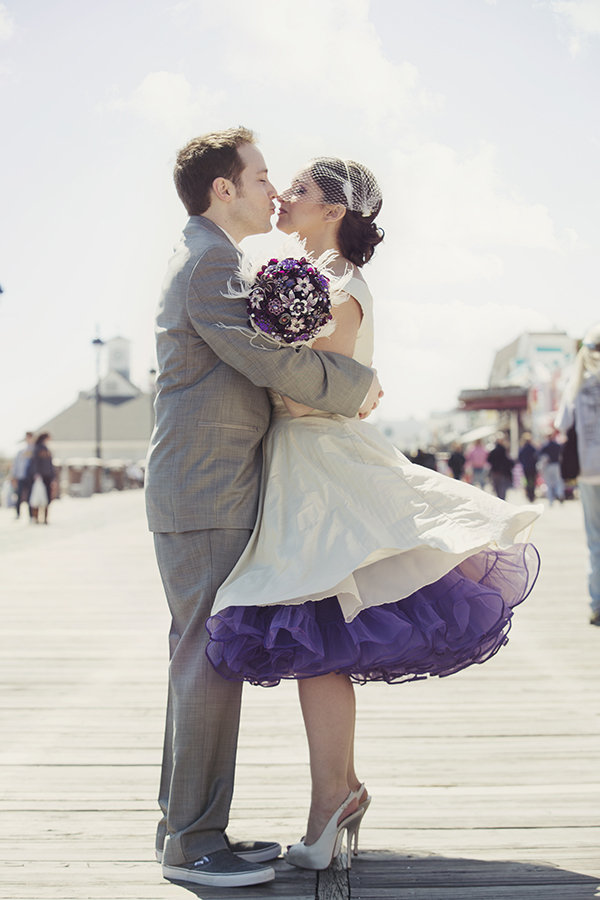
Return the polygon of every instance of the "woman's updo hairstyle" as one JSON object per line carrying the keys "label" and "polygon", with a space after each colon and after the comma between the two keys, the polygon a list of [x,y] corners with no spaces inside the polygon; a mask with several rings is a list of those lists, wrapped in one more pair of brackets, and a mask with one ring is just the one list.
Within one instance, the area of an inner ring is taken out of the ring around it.
{"label": "woman's updo hairstyle", "polygon": [[345,205],[347,211],[341,222],[338,237],[341,255],[360,268],[372,258],[375,248],[383,239],[385,233],[374,222],[382,206],[382,193],[372,172],[361,164],[351,160],[345,161],[337,158],[321,157],[310,162],[308,172],[321,191],[325,203]]}

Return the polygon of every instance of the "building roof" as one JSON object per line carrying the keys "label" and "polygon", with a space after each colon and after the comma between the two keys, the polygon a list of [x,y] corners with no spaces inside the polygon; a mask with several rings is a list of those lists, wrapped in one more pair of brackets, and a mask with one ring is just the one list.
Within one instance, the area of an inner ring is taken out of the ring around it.
{"label": "building roof", "polygon": [[[135,396],[116,404],[109,402],[100,402],[101,420],[101,435],[103,440],[112,441],[148,441],[154,422],[152,404],[154,395],[140,392]],[[96,434],[95,415],[96,406],[94,393],[82,392],[74,403],[36,429],[36,434],[45,431],[49,432],[53,443],[60,442],[95,441]]]}

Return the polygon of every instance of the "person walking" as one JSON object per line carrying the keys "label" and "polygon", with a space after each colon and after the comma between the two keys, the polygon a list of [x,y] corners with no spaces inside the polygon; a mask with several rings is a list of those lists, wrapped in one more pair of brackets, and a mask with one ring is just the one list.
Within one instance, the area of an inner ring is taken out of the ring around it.
{"label": "person walking", "polygon": [[35,523],[42,522],[47,525],[49,508],[51,502],[53,498],[53,492],[56,474],[51,452],[47,444],[50,437],[49,433],[45,432],[36,437],[28,470],[28,476],[31,486],[29,496],[30,515]]}
{"label": "person walking", "polygon": [[11,470],[11,483],[16,495],[16,519],[20,519],[20,508],[22,503],[28,500],[31,487],[31,481],[29,473],[29,466],[33,452],[34,440],[34,436],[32,432],[28,431],[25,435],[25,446],[19,450],[14,459]]}
{"label": "person walking", "polygon": [[578,485],[584,516],[584,523],[588,548],[588,587],[591,611],[590,624],[600,627],[600,322],[590,327],[586,332],[576,358],[572,374],[562,398],[559,410],[554,423],[558,430],[566,433],[573,427],[576,438],[577,458],[579,466]]}
{"label": "person walking", "polygon": [[466,459],[462,451],[461,445],[456,441],[452,446],[452,452],[449,457],[448,461],[448,465],[453,475],[454,479],[462,480],[466,463]]}
{"label": "person walking", "polygon": [[487,466],[488,454],[481,439],[476,439],[471,447],[466,454],[466,463],[471,475],[471,480],[473,484],[478,486],[484,490],[487,482]]}
{"label": "person walking", "polygon": [[561,473],[561,464],[562,448],[556,439],[557,431],[552,431],[548,436],[547,442],[540,448],[539,455],[539,463],[542,477],[546,486],[546,495],[551,507],[556,499],[561,503],[564,501],[565,488]]}
{"label": "person walking", "polygon": [[203,885],[238,887],[273,880],[274,869],[262,864],[279,855],[280,845],[272,841],[231,842],[226,834],[233,787],[242,685],[225,680],[215,672],[204,652],[208,638],[205,626],[217,589],[233,568],[248,541],[256,519],[262,462],[262,440],[272,418],[268,387],[341,416],[367,415],[377,404],[382,391],[373,369],[338,354],[262,343],[258,334],[250,342],[245,298],[230,296],[242,260],[238,242],[246,236],[270,231],[276,192],[268,177],[266,164],[250,129],[236,128],[193,139],[178,153],[174,173],[175,186],[190,218],[168,267],[156,319],[158,371],[155,405],[156,420],[147,462],[146,503],[149,527],[153,533],[157,560],[171,614],[169,688],[159,802],[163,814],[157,829],[156,852],[166,878]]}
{"label": "person walking", "polygon": [[490,477],[496,494],[499,499],[505,500],[507,490],[512,484],[512,473],[514,462],[508,455],[506,447],[506,439],[503,434],[499,434],[496,439],[495,447],[488,453],[488,464],[490,468]]}
{"label": "person walking", "polygon": [[531,434],[525,431],[522,436],[520,449],[518,455],[518,461],[522,467],[524,478],[526,496],[530,502],[534,502],[537,474],[538,452],[533,443]]}

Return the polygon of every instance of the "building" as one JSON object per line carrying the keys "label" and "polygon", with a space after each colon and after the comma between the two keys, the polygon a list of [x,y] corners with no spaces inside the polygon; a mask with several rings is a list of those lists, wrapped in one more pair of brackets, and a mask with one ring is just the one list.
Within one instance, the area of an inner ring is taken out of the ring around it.
{"label": "building", "polygon": [[51,436],[51,445],[54,458],[62,464],[92,464],[98,456],[107,468],[119,461],[125,465],[145,458],[154,422],[153,402],[154,390],[143,391],[130,380],[130,341],[117,337],[105,343],[99,341],[98,348],[106,347],[108,357],[105,375],[99,372],[96,386],[90,390],[80,392],[74,403],[36,429],[36,433],[47,431]]}
{"label": "building", "polygon": [[577,341],[562,331],[524,333],[496,353],[491,369],[488,388],[479,390],[463,390],[459,397],[460,406],[467,411],[493,410],[497,412],[497,429],[509,431],[511,438],[511,453],[516,453],[520,435],[524,429],[532,433],[534,441],[540,442],[551,429],[569,369],[576,355]]}
{"label": "building", "polygon": [[[105,465],[119,459],[126,463],[143,460],[146,454],[153,423],[153,394],[137,391],[136,395],[116,405],[102,399],[100,405],[101,429],[100,443],[101,458]],[[36,433],[47,431],[51,436],[51,445],[54,458],[64,463],[74,459],[97,458],[95,395],[93,391],[80,393],[75,402],[37,429]]]}

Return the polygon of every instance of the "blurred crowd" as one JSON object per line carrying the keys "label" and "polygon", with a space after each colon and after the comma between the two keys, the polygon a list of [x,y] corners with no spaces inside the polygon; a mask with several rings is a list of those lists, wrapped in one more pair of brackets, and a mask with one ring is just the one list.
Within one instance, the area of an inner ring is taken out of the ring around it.
{"label": "blurred crowd", "polygon": [[465,448],[457,443],[447,452],[438,454],[432,449],[409,455],[416,463],[443,471],[455,478],[468,481],[482,489],[492,490],[500,499],[505,499],[509,488],[523,490],[530,503],[545,497],[550,506],[573,498],[576,492],[581,502],[588,550],[588,588],[591,608],[590,623],[600,627],[600,322],[589,328],[584,336],[554,421],[554,426],[540,443],[534,442],[530,433],[523,432],[518,452],[510,456],[508,435],[501,433],[497,435],[493,446],[485,446],[482,440],[477,440]]}
{"label": "blurred crowd", "polygon": [[546,498],[551,506],[556,501],[561,502],[574,496],[576,474],[572,474],[572,463],[568,443],[558,430],[552,429],[541,444],[534,444],[530,432],[524,432],[521,438],[520,448],[514,459],[510,456],[508,435],[500,431],[491,445],[486,445],[482,439],[477,439],[466,447],[456,441],[448,451],[438,451],[434,448],[420,449],[408,456],[414,463],[446,473],[452,477],[492,491],[501,499],[506,499],[508,489],[523,489],[529,501]]}

